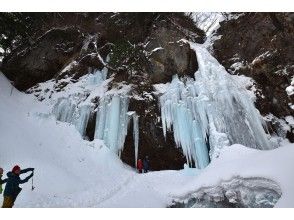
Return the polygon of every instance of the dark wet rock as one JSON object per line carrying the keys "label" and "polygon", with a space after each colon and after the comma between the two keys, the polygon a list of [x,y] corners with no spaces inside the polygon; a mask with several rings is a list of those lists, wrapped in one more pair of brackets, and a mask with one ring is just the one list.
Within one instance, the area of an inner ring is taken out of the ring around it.
{"label": "dark wet rock", "polygon": [[[171,75],[175,74],[192,76],[197,69],[197,63],[195,54],[189,47],[189,45],[178,41],[182,39],[188,39],[197,42],[203,42],[205,37],[204,32],[197,28],[192,21],[182,13],[64,13],[54,14],[46,16],[43,26],[39,26],[40,34],[36,33],[30,39],[31,45],[25,41],[4,58],[1,69],[7,77],[13,81],[15,86],[20,90],[25,90],[39,83],[53,78],[57,81],[72,75],[75,80],[91,71],[88,69],[102,69],[104,64],[101,58],[105,61],[106,56],[110,54],[112,59],[108,65],[111,74],[126,74],[128,77],[139,72],[149,73],[154,83],[170,81]],[[151,54],[151,51],[160,45],[165,49],[156,51]],[[72,68],[61,71],[70,64]],[[143,45],[147,45],[146,49]]]}
{"label": "dark wet rock", "polygon": [[152,82],[157,83],[171,81],[172,75],[177,74],[180,76],[186,75],[189,76],[194,77],[194,74],[198,68],[196,56],[194,51],[190,49],[189,43],[183,43],[181,40],[185,38],[185,35],[178,30],[175,25],[167,21],[163,20],[151,32],[150,39],[151,39],[146,48],[149,53],[151,53],[150,57],[150,73]]}
{"label": "dark wet rock", "polygon": [[[177,148],[174,139],[173,134],[169,131],[166,138],[164,138],[160,116],[161,114],[157,96],[155,95],[151,81],[147,74],[137,77],[133,77],[131,80],[133,87],[132,96],[129,105],[129,111],[136,111],[139,117],[139,141],[138,158],[144,159],[148,155],[150,162],[150,170],[163,170],[170,169],[174,170],[183,169],[186,160],[182,152],[181,148]],[[130,125],[121,157],[124,162],[132,166],[135,166],[135,157],[133,135],[132,130],[133,132],[132,122]]]}
{"label": "dark wet rock", "polygon": [[68,61],[72,57],[81,50],[82,42],[82,38],[81,34],[78,30],[70,28],[65,29],[51,29],[42,36],[32,45],[24,49],[20,48],[15,51],[3,60],[2,70],[10,80],[14,82],[15,87],[21,90],[29,88],[39,82],[42,82],[51,79]]}
{"label": "dark wet rock", "polygon": [[[158,107],[157,100],[153,100],[149,102],[131,99],[129,109],[131,111],[136,111],[139,116],[139,143],[138,158],[142,159],[148,156],[150,163],[150,168],[152,171],[159,170],[168,170],[166,169],[177,170],[182,169],[186,161],[181,149],[176,147],[172,133],[168,133],[166,139],[164,138],[161,123],[158,119],[159,115],[160,116]],[[121,157],[124,162],[132,166],[136,165],[135,164],[135,158],[133,134],[132,132],[133,128],[132,123],[130,123],[129,131],[125,141],[124,149]]]}

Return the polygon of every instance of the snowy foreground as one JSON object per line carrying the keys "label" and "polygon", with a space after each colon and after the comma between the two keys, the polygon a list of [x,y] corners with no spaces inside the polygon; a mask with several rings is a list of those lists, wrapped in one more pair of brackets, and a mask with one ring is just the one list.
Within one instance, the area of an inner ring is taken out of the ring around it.
{"label": "snowy foreground", "polygon": [[[43,117],[49,111],[44,104],[35,100],[32,96],[21,93],[14,89],[4,75],[0,72],[0,165],[6,171],[10,170],[14,164],[19,164],[22,168],[31,167],[35,168],[34,184],[36,188],[31,192],[31,181],[23,186],[23,190],[16,202],[15,207],[166,207],[172,204],[172,201],[186,198],[203,187],[216,187],[224,181],[229,181],[236,177],[241,178],[253,178],[262,177],[273,181],[279,186],[282,195],[274,207],[294,207],[294,144],[285,143],[284,146],[273,150],[263,151],[248,148],[241,145],[234,145],[226,147],[221,150],[219,158],[215,159],[206,168],[201,171],[194,169],[185,169],[178,171],[169,171],[151,172],[147,174],[137,174],[134,169],[125,165],[100,141],[90,142],[83,140],[74,126],[67,123],[57,122],[53,116]],[[2,195],[0,200],[2,204]]]}

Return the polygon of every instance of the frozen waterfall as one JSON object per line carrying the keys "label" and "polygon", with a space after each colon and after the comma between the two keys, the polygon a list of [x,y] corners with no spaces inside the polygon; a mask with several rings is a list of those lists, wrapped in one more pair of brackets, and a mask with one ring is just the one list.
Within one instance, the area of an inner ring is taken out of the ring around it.
{"label": "frozen waterfall", "polygon": [[165,137],[167,132],[173,130],[174,138],[177,146],[182,148],[183,152],[186,157],[187,161],[191,166],[193,160],[197,168],[203,168],[208,165],[210,159],[217,156],[219,149],[225,146],[237,143],[250,147],[260,149],[270,149],[271,147],[263,127],[263,121],[251,98],[245,88],[236,81],[218,62],[205,48],[197,44],[191,44],[191,48],[195,50],[199,66],[199,70],[195,74],[195,80],[190,78],[180,79],[175,75],[167,90],[160,98],[163,132]]}
{"label": "frozen waterfall", "polygon": [[[97,70],[91,71],[84,78],[80,80],[81,85],[78,87],[84,89],[79,92],[75,92],[67,96],[58,98],[56,103],[53,108],[52,112],[59,121],[67,122],[74,125],[83,138],[86,136],[86,130],[89,122],[90,116],[96,114],[94,138],[104,140],[105,145],[120,156],[123,149],[126,136],[128,132],[128,126],[130,121],[133,120],[133,134],[135,158],[137,161],[139,138],[139,131],[138,122],[139,118],[136,112],[128,112],[129,99],[128,95],[129,87],[124,89],[115,91],[99,90],[99,87],[103,85],[107,78],[107,68],[103,68],[101,71]],[[99,95],[99,104],[96,110],[90,99],[94,98]]]}
{"label": "frozen waterfall", "polygon": [[[55,116],[57,120],[70,123],[74,125],[81,135],[81,136],[85,136],[87,126],[90,115],[93,110],[93,105],[88,103],[84,104],[83,101],[88,97],[84,94],[76,93],[78,94],[71,94],[67,97],[60,97],[57,101],[53,108],[52,112]],[[103,68],[101,71],[99,70],[90,71],[85,82],[85,87],[87,87],[87,90],[100,86],[106,79],[107,73],[107,68]]]}

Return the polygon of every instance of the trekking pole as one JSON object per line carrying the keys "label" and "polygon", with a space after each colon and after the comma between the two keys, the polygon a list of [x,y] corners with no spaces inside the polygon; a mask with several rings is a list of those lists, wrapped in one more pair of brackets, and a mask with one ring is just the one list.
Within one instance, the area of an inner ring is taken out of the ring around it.
{"label": "trekking pole", "polygon": [[14,88],[13,84],[11,84],[12,87],[11,88],[10,97],[12,94],[13,88]]}
{"label": "trekking pole", "polygon": [[34,188],[33,181],[34,172],[33,170],[32,182],[32,186],[31,190],[33,191],[35,187]]}

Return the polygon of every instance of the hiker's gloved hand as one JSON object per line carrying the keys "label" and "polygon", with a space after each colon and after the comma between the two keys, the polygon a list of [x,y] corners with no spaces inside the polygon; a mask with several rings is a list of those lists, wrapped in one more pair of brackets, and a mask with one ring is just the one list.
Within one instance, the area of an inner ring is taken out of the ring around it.
{"label": "hiker's gloved hand", "polygon": [[29,168],[29,172],[30,171],[34,172],[34,168]]}

